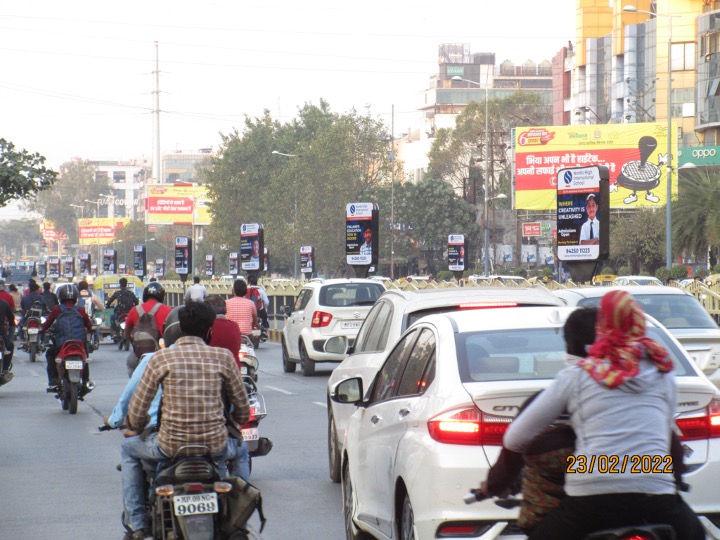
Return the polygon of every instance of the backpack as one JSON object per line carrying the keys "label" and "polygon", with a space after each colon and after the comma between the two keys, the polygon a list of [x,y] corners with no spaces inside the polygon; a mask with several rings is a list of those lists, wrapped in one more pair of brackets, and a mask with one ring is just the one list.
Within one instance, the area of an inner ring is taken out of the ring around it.
{"label": "backpack", "polygon": [[86,338],[86,330],[84,324],[83,318],[76,306],[68,307],[59,303],[61,313],[55,320],[53,324],[55,341],[58,346],[60,346],[69,340],[78,340],[84,343]]}
{"label": "backpack", "polygon": [[83,307],[88,315],[92,319],[93,310],[92,295],[86,290],[80,291],[78,300],[76,305],[79,307]]}
{"label": "backpack", "polygon": [[250,286],[247,291],[246,298],[252,301],[255,305],[258,312],[264,309],[264,305],[263,304],[261,295],[257,287],[253,286]]}
{"label": "backpack", "polygon": [[253,485],[239,477],[229,477],[225,480],[232,485],[232,490],[225,495],[225,501],[220,510],[220,531],[223,537],[230,537],[235,533],[240,531],[247,532],[246,525],[250,517],[257,511],[260,519],[261,524],[259,532],[262,532],[266,522],[262,507],[262,498],[260,490]]}
{"label": "backpack", "polygon": [[135,296],[132,292],[127,289],[121,289],[119,292],[119,296],[117,302],[117,306],[116,310],[118,314],[126,314],[137,304],[137,300]]}
{"label": "backpack", "polygon": [[149,312],[145,312],[141,304],[135,307],[139,317],[138,321],[132,331],[131,336],[133,351],[138,359],[144,354],[154,352],[159,349],[159,342],[160,334],[155,319],[155,315],[163,304],[157,302]]}

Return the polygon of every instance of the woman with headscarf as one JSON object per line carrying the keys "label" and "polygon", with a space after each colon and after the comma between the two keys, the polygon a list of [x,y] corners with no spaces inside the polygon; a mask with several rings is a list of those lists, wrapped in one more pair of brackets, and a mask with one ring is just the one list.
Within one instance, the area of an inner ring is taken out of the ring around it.
{"label": "woman with headscarf", "polygon": [[[588,533],[602,529],[652,523],[673,525],[678,538],[693,540],[706,538],[702,524],[677,492],[670,464],[670,434],[674,424],[676,389],[672,362],[664,348],[646,336],[644,313],[626,291],[611,291],[601,299],[596,328],[596,340],[590,349],[588,357],[561,371],[547,389],[511,424],[504,438],[504,447],[517,452],[525,452],[535,438],[561,414],[568,413],[576,436],[575,454],[569,457],[565,482],[566,497],[558,508],[545,518],[531,534],[530,539],[581,539]],[[661,463],[658,472],[642,472],[642,460]]]}

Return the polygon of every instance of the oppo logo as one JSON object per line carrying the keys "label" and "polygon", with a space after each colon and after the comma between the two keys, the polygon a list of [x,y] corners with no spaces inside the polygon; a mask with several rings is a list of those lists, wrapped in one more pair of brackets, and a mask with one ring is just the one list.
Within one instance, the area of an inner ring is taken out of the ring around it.
{"label": "oppo logo", "polygon": [[702,158],[713,157],[716,155],[716,151],[713,147],[713,149],[709,149],[695,150],[692,151],[692,156],[695,158]]}

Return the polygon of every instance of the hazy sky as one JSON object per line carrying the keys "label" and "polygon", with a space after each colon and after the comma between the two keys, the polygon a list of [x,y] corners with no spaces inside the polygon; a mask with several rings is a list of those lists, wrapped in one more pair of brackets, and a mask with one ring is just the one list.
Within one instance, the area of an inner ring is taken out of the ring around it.
{"label": "hazy sky", "polygon": [[159,43],[160,76],[161,150],[195,150],[219,145],[220,135],[242,127],[244,115],[258,116],[266,109],[284,121],[290,120],[302,104],[326,99],[333,111],[366,110],[390,123],[391,106],[395,105],[396,134],[415,124],[420,93],[427,85],[429,77],[437,72],[437,52],[439,43],[469,43],[471,52],[496,52],[497,64],[508,58],[515,63],[548,60],[575,35],[575,0],[466,0],[367,0],[363,1],[295,0],[154,0],[113,2],[76,0],[24,0],[4,3],[0,18],[0,135],[22,148],[45,155],[53,168],[74,157],[113,160],[153,155],[153,74],[155,58],[154,41]]}

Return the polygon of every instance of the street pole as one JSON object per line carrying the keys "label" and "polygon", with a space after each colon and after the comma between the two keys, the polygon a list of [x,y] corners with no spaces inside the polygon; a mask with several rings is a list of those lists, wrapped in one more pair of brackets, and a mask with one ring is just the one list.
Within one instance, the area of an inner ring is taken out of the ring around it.
{"label": "street pole", "polygon": [[489,135],[489,117],[488,113],[489,109],[488,105],[489,101],[488,96],[488,86],[486,82],[485,91],[485,143],[484,176],[484,207],[483,211],[484,231],[484,276],[489,275],[489,240],[488,217],[489,191],[489,183],[488,179],[490,146]]}
{"label": "street pole", "polygon": [[[297,243],[297,228],[298,208],[297,189],[294,189],[294,210],[293,233],[294,269],[294,280],[298,280],[298,253],[299,249]],[[270,153],[277,155],[293,158],[301,157],[300,155],[283,153],[276,150],[274,150]]]}
{"label": "street pole", "polygon": [[391,128],[391,173],[391,214],[390,247],[391,251],[390,258],[390,276],[391,280],[394,280],[394,226],[395,222],[394,215],[394,174],[395,162],[394,139],[394,104],[392,105]]}

